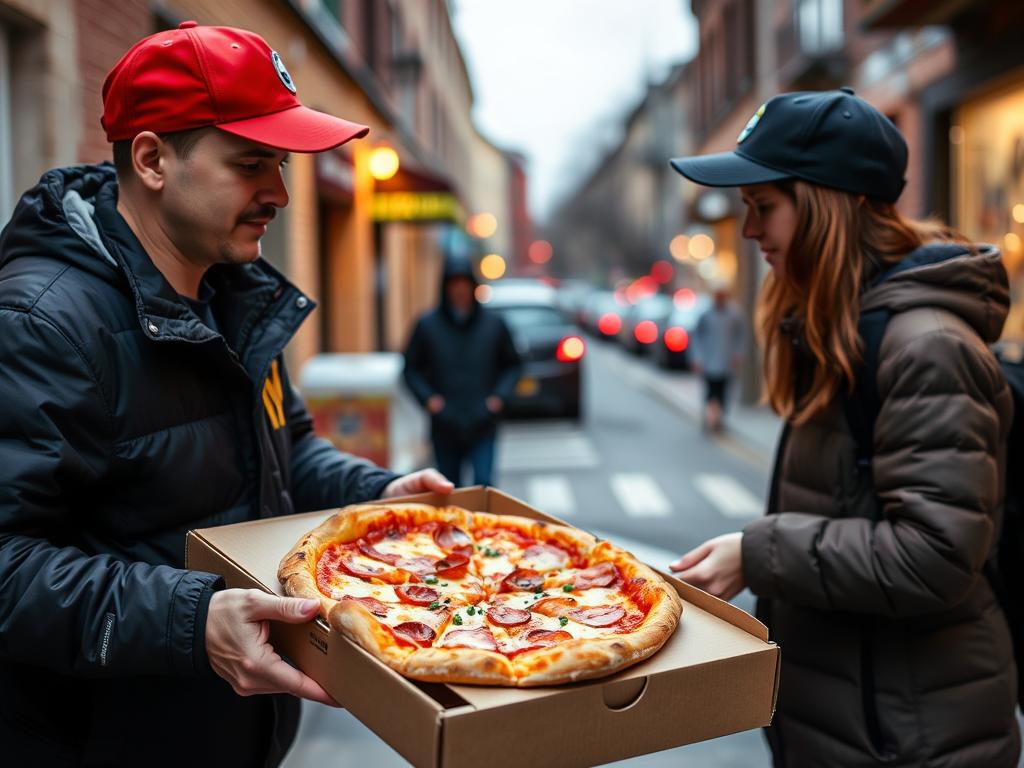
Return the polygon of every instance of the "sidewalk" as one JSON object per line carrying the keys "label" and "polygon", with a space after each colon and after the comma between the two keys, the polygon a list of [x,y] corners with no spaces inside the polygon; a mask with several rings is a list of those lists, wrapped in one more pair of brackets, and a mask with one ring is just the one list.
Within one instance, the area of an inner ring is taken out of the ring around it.
{"label": "sidewalk", "polygon": [[[724,431],[707,436],[764,469],[770,471],[775,449],[782,427],[782,421],[766,406],[745,406],[732,402],[727,410]],[[648,390],[679,412],[699,424],[702,418],[704,392],[703,383],[700,378],[691,374],[667,372],[650,369],[641,382]]]}

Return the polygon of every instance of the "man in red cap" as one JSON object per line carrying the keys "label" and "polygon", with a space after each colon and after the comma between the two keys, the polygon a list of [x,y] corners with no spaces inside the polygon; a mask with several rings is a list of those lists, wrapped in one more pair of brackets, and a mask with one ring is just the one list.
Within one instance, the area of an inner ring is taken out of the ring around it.
{"label": "man in red cap", "polygon": [[260,239],[288,198],[281,169],[290,152],[320,152],[366,134],[367,128],[303,107],[281,57],[253,32],[187,23],[137,42],[114,67],[104,84],[104,125],[116,163],[55,169],[23,196],[0,240],[0,529],[0,745],[10,765],[275,765],[295,738],[299,697],[334,703],[316,683],[283,661],[267,643],[267,621],[304,622],[316,615],[316,601],[270,596],[256,590],[227,590],[217,575],[183,569],[184,536],[188,530],[422,491],[452,489],[434,469],[402,477],[339,452],[313,435],[309,416],[291,385],[281,352],[314,303],[260,257]]}

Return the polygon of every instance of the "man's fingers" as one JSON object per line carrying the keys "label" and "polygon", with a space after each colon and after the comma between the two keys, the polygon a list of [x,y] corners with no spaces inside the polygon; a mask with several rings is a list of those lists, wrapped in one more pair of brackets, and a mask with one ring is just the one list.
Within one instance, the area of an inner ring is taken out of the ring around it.
{"label": "man's fingers", "polygon": [[436,469],[426,469],[423,474],[423,480],[424,484],[427,488],[427,490],[440,493],[450,493],[454,488],[454,484],[446,478]]}
{"label": "man's fingers", "polygon": [[248,596],[249,602],[248,606],[249,619],[254,620],[273,620],[291,623],[300,623],[309,621],[315,616],[320,605],[318,600],[311,598],[293,598],[271,595],[252,589],[252,594]]}
{"label": "man's fingers", "polygon": [[262,679],[261,692],[271,693],[278,692],[286,693],[334,707],[339,706],[329,694],[318,684],[299,670],[289,664],[276,655],[267,660],[267,666],[259,673]]}

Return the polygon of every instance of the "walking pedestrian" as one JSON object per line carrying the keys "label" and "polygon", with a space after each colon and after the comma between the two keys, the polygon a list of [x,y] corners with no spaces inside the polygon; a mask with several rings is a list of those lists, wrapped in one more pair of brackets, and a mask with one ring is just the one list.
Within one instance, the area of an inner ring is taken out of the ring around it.
{"label": "walking pedestrian", "polygon": [[322,152],[366,133],[365,127],[302,107],[285,66],[262,38],[246,30],[184,24],[141,40],[111,70],[103,87],[103,123],[115,163],[53,169],[22,197],[0,239],[0,628],[0,741],[4,764],[15,766],[276,766],[298,729],[299,697],[334,704],[319,685],[279,657],[268,641],[268,621],[307,622],[318,612],[316,601],[276,597],[257,590],[226,589],[220,576],[184,569],[185,534],[190,530],[428,490],[452,490],[434,469],[403,477],[339,452],[312,432],[311,420],[289,379],[282,350],[314,304],[260,257],[260,239],[288,198],[281,169],[290,152]]}
{"label": "walking pedestrian", "polygon": [[431,416],[431,434],[436,464],[441,473],[457,486],[461,485],[463,464],[471,463],[474,484],[492,485],[497,426],[501,413],[519,378],[521,362],[508,329],[501,318],[480,305],[475,294],[477,283],[471,262],[465,257],[454,255],[446,260],[442,274],[439,306],[419,318],[410,337],[405,354],[404,378],[408,386]]}
{"label": "walking pedestrian", "polygon": [[[997,249],[972,244],[939,223],[909,220],[894,206],[904,186],[908,147],[893,123],[849,90],[781,94],[767,102],[748,123],[734,152],[672,161],[678,172],[703,185],[739,186],[747,209],[742,234],[756,241],[772,269],[761,293],[760,319],[768,400],[787,423],[779,444],[766,516],[733,533],[706,542],[670,565],[685,580],[727,600],[746,586],[758,597],[757,612],[783,650],[777,711],[767,734],[776,766],[1016,766],[1020,750],[1015,667],[1007,624],[984,572],[1001,520],[1005,441],[1011,422],[1011,393],[987,345],[998,337],[1008,310],[1008,280]],[[845,406],[856,386],[876,386],[879,406],[869,461],[857,464],[858,446]],[[857,335],[860,313],[882,308],[890,313],[872,382],[857,381],[863,352]]]}
{"label": "walking pedestrian", "polygon": [[730,383],[740,368],[746,346],[746,322],[744,316],[731,300],[731,294],[728,284],[718,280],[712,286],[713,303],[701,316],[696,327],[693,348],[693,369],[703,376],[705,388],[705,407],[703,423],[705,429],[718,432],[723,426],[723,420]]}

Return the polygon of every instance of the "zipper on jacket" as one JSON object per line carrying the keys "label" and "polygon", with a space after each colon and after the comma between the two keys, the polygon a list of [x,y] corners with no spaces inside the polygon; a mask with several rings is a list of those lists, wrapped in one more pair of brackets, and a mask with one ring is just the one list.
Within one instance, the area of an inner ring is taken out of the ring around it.
{"label": "zipper on jacket", "polygon": [[898,760],[898,755],[885,743],[885,739],[882,733],[878,713],[875,685],[875,677],[873,655],[874,622],[870,622],[862,631],[861,654],[861,682],[862,706],[866,729],[870,744],[878,760],[883,763],[890,763]]}

